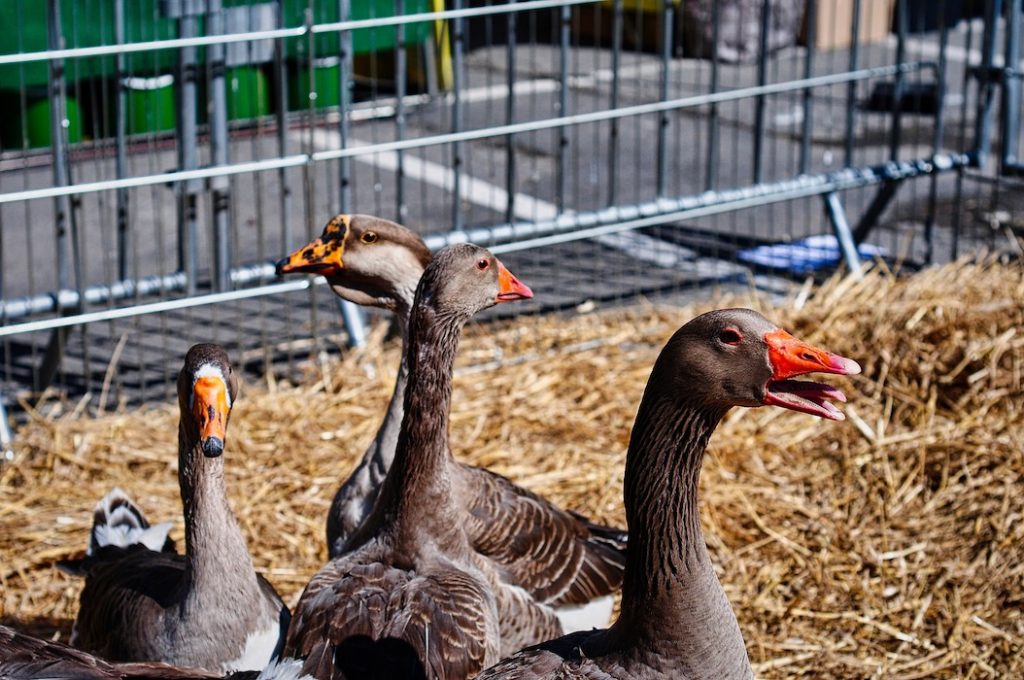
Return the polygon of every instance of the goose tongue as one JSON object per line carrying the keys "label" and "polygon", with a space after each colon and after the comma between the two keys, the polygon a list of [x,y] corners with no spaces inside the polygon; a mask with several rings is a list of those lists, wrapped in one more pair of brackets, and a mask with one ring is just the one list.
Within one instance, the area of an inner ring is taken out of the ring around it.
{"label": "goose tongue", "polygon": [[794,377],[811,373],[825,373],[843,375],[852,375],[860,373],[861,369],[857,362],[815,347],[799,340],[782,329],[776,329],[765,334],[764,339],[768,346],[768,359],[773,372],[766,386],[763,403],[789,409],[832,420],[842,420],[846,417],[829,400],[845,402],[846,398],[842,391],[832,386],[813,382],[793,380]]}
{"label": "goose tongue", "polygon": [[498,275],[499,289],[496,299],[498,303],[532,298],[533,294],[530,288],[518,280],[500,261],[496,259],[496,263],[498,268]]}

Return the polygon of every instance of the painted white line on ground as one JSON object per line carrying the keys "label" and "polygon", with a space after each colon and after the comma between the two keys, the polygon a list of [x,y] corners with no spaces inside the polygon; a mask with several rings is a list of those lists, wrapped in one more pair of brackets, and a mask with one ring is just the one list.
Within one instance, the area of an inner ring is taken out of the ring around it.
{"label": "painted white line on ground", "polygon": [[[636,232],[596,236],[592,240],[607,247],[624,252],[635,259],[661,267],[693,272],[702,276],[734,273],[746,270],[734,264],[719,260],[699,257],[695,251]],[[460,180],[460,199],[500,213],[507,209],[508,192],[500,186],[463,174]],[[406,153],[403,159],[403,170],[406,177],[451,192],[455,185],[455,174],[449,167]],[[529,221],[552,220],[559,215],[555,204],[519,192],[515,196],[514,214],[516,218]],[[399,161],[398,152],[382,152],[361,156],[354,156],[355,160],[373,165],[380,169],[393,172],[397,171]],[[340,136],[337,131],[318,128],[313,131],[313,145],[319,150],[339,149]],[[369,146],[371,143],[349,138],[349,147]],[[302,133],[295,133],[298,141]]]}

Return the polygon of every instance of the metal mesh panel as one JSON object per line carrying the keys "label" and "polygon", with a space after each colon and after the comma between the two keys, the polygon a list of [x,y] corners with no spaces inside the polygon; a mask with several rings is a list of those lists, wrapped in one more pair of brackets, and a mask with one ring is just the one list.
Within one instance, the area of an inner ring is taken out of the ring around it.
{"label": "metal mesh panel", "polygon": [[[465,238],[491,246],[539,293],[533,304],[503,313],[566,309],[588,301],[617,302],[643,295],[696,295],[723,286],[756,284],[773,289],[834,270],[839,261],[879,255],[911,268],[981,247],[1017,248],[1014,226],[1020,87],[1006,60],[1019,60],[1020,1],[987,3],[972,15],[970,3],[863,0],[829,3],[788,0],[629,0],[496,3],[424,0],[283,0],[262,3],[237,0],[8,0],[0,15],[15,31],[0,53],[0,389],[5,407],[35,404],[43,394],[82,399],[94,410],[170,396],[179,356],[195,340],[221,341],[250,371],[294,378],[311,350],[340,348],[359,331],[328,291],[307,281],[274,279],[272,262],[319,233],[326,219],[338,211],[377,213],[421,231],[433,247]],[[830,256],[805,248],[825,238]]]}

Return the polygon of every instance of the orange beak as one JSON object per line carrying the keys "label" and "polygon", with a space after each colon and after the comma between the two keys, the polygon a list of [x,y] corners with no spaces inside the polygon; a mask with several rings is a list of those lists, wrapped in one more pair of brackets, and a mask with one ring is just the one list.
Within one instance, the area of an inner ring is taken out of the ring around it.
{"label": "orange beak", "polygon": [[496,259],[498,270],[499,291],[496,298],[497,303],[533,298],[533,294],[530,288],[518,280],[500,261]]}
{"label": "orange beak", "polygon": [[861,372],[861,368],[857,362],[815,347],[799,340],[781,328],[765,333],[764,339],[768,346],[768,357],[773,373],[766,387],[763,403],[769,404],[833,420],[841,420],[846,417],[828,400],[846,402],[846,397],[841,390],[831,386],[807,381],[792,380],[794,377],[811,373],[823,373],[843,375],[853,375]]}
{"label": "orange beak", "polygon": [[340,239],[333,239],[325,240],[321,237],[294,251],[276,264],[276,271],[277,275],[289,273],[308,273],[329,276],[338,272],[344,268],[342,243]]}
{"label": "orange beak", "polygon": [[200,444],[206,457],[217,457],[223,453],[228,418],[230,411],[230,403],[226,384],[219,377],[198,377],[193,388],[193,414],[199,426]]}

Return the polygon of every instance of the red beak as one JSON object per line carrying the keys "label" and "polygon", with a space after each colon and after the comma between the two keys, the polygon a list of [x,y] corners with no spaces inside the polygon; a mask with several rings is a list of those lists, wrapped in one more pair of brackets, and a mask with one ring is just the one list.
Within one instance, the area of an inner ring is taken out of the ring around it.
{"label": "red beak", "polygon": [[861,372],[861,368],[857,362],[815,347],[799,340],[781,328],[765,334],[764,339],[768,346],[768,359],[773,371],[765,392],[764,403],[834,420],[842,420],[846,417],[828,399],[845,402],[847,397],[838,389],[828,385],[790,379],[797,376],[813,373],[825,373],[843,375],[853,375]]}
{"label": "red beak", "polygon": [[518,280],[500,261],[495,259],[498,269],[499,290],[496,300],[498,303],[532,298],[533,294],[530,288]]}

